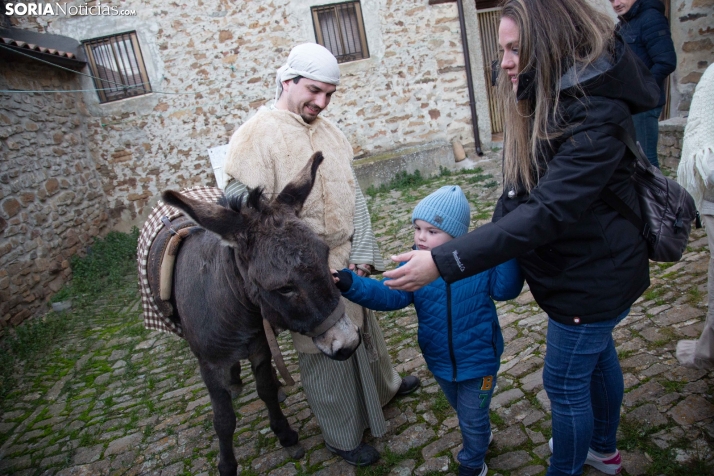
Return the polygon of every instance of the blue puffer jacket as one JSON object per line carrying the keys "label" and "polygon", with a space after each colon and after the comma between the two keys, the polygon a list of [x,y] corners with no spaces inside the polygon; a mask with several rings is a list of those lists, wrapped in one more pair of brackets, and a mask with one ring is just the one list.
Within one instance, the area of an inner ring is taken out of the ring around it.
{"label": "blue puffer jacket", "polygon": [[359,277],[353,273],[353,283],[350,289],[342,294],[348,299],[372,310],[388,311],[400,309],[414,303],[418,318],[418,341],[427,364],[433,374],[443,379],[457,382],[497,374],[504,344],[495,306],[492,300],[506,300],[516,298],[522,290],[524,281],[517,263],[514,259],[476,275],[449,285],[441,278],[414,292],[392,290],[381,282],[373,279]]}
{"label": "blue puffer jacket", "polygon": [[675,70],[677,60],[668,22],[664,14],[665,8],[661,0],[637,0],[627,12],[620,17],[619,32],[628,45],[645,64],[655,78],[660,91],[660,98],[657,107],[664,105],[666,98],[664,84],[665,78]]}

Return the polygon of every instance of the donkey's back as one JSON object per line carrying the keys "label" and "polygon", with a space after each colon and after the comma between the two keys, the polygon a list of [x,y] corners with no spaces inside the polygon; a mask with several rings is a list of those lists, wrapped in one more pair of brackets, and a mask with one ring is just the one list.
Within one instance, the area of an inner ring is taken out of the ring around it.
{"label": "donkey's back", "polygon": [[245,282],[236,263],[232,248],[225,246],[216,235],[198,227],[186,240],[176,260],[173,298],[174,308],[192,352],[201,360],[215,364],[248,359],[250,355],[262,350],[262,344],[266,344],[260,308],[254,305],[247,294]]}
{"label": "donkey's back", "polygon": [[287,329],[310,336],[317,347],[330,358],[341,360],[348,358],[360,343],[358,329],[346,316],[339,292],[334,285],[328,266],[329,248],[297,217],[313,185],[323,154],[316,153],[297,177],[270,201],[259,190],[252,191],[244,202],[241,197],[232,200],[225,206],[190,198],[174,191],[166,191],[162,196],[166,203],[181,210],[200,226],[183,233],[183,242],[176,256],[170,305],[179,327],[196,357],[212,403],[214,423],[220,446],[219,471],[222,476],[237,474],[237,463],[232,449],[236,420],[231,398],[241,390],[240,360],[248,359],[255,377],[257,392],[268,408],[271,428],[292,457],[301,457],[304,452],[298,444],[298,435],[289,425],[278,403],[279,383],[272,365],[270,349],[263,328],[263,319],[274,329]]}

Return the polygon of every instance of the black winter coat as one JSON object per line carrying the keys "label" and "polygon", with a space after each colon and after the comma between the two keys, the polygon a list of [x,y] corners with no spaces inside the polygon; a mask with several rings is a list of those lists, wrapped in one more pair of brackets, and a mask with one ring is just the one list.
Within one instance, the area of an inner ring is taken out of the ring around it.
{"label": "black winter coat", "polygon": [[578,97],[567,74],[562,79],[561,105],[564,118],[571,127],[569,137],[553,140],[550,149],[539,157],[544,169],[536,187],[528,194],[524,189],[504,191],[497,204],[492,222],[432,250],[432,256],[442,277],[449,283],[480,272],[516,257],[537,303],[554,319],[565,324],[575,324],[612,319],[627,309],[649,287],[649,270],[646,244],[634,226],[599,198],[600,191],[607,185],[631,207],[640,212],[635,192],[629,181],[633,168],[633,156],[622,142],[595,129],[607,121],[619,124],[635,136],[631,115],[654,108],[659,92],[652,76],[618,37],[615,57],[579,76],[585,97]]}
{"label": "black winter coat", "polygon": [[665,8],[661,0],[637,0],[627,12],[621,16],[618,31],[634,52],[645,64],[653,75],[660,90],[659,100],[657,106],[664,105],[666,98],[664,85],[666,77],[675,70],[677,60],[668,21],[664,14]]}

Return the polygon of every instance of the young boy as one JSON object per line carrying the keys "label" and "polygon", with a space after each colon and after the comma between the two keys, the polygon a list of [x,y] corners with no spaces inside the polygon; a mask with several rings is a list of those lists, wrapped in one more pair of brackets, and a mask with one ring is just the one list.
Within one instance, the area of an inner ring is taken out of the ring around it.
{"label": "young boy", "polygon": [[[400,309],[414,303],[418,318],[418,342],[428,366],[458,416],[463,439],[463,448],[458,455],[460,476],[485,476],[488,472],[483,458],[492,437],[489,416],[489,406],[504,345],[495,306],[492,300],[506,300],[516,298],[522,290],[524,280],[516,260],[511,260],[487,271],[449,285],[441,277],[416,292],[392,290],[379,281],[359,276],[346,269],[336,272],[336,284],[346,298],[367,308],[384,311]],[[415,249],[430,250],[467,232],[470,221],[469,204],[460,187],[453,185],[442,187],[419,202],[412,214]]]}

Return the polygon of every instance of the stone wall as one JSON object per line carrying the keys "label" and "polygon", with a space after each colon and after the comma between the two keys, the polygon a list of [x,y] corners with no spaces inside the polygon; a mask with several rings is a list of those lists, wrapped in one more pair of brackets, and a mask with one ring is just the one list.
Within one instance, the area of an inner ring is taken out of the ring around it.
{"label": "stone wall", "polygon": [[[273,97],[275,72],[295,44],[315,41],[310,6],[328,3],[323,0],[245,0],[238,2],[203,0],[199,8],[192,2],[132,1],[106,2],[137,13],[130,17],[74,17],[52,16],[11,18],[20,27],[64,35],[82,40],[136,29],[154,93],[148,95],[100,105],[94,92],[85,93],[86,108],[96,120],[88,121],[87,140],[101,176],[112,217],[118,217],[118,229],[127,230],[133,225],[140,225],[163,189],[215,183],[207,149],[227,143],[233,131]],[[469,100],[456,3],[429,5],[426,0],[361,0],[370,58],[341,65],[342,82],[324,116],[338,123],[351,142],[356,157],[367,157],[398,149],[430,143],[450,143],[454,139],[473,145]],[[93,89],[90,78],[82,78],[83,88]]]}
{"label": "stone wall", "polygon": [[[10,18],[16,26],[84,40],[127,31],[136,31],[154,93],[100,105],[91,80],[84,76],[81,81],[89,114],[87,137],[117,228],[123,231],[141,225],[162,190],[215,183],[207,149],[228,143],[231,133],[274,96],[274,74],[294,44],[315,41],[310,6],[327,4],[326,0],[247,0],[239,2],[204,0],[198,8],[194,2],[126,1],[113,0],[101,3],[135,11],[134,16],[44,16]],[[341,65],[342,82],[324,116],[338,123],[352,144],[356,158],[368,158],[433,143],[449,144],[456,139],[468,147],[474,144],[463,51],[457,7],[454,2],[431,5],[425,0],[361,0],[370,58]],[[490,129],[474,4],[465,5],[479,121],[479,128],[484,150],[490,147]],[[591,0],[606,9],[606,0]]]}
{"label": "stone wall", "polygon": [[[22,130],[25,105],[37,104],[36,131],[23,130],[20,149],[10,149],[11,137],[3,138],[3,149],[14,158],[3,163],[2,215],[0,243],[3,257],[0,266],[21,259],[29,265],[53,271],[52,287],[43,277],[23,292],[9,292],[11,282],[34,281],[32,271],[20,278],[14,271],[0,276],[0,292],[4,292],[0,314],[6,320],[8,302],[39,302],[67,276],[67,257],[108,225],[123,231],[142,224],[162,190],[215,183],[207,149],[227,143],[234,131],[274,96],[274,74],[294,44],[315,41],[310,6],[327,4],[326,0],[246,0],[235,2],[216,0],[164,2],[157,0],[109,0],[100,3],[136,12],[131,16],[70,16],[10,17],[13,26],[35,31],[59,34],[82,40],[136,30],[153,93],[100,105],[91,79],[43,66],[2,67],[0,80],[21,83],[23,78],[34,78],[20,88],[84,89],[82,96],[2,96],[4,130]],[[460,28],[455,2],[431,5],[425,0],[361,0],[370,58],[341,65],[342,82],[324,116],[336,122],[352,143],[356,157],[368,160],[431,144],[449,144],[455,139],[473,148],[473,135]],[[673,36],[682,52],[675,84],[682,111],[700,73],[710,61],[712,0],[672,0]],[[47,219],[59,227],[53,233],[26,224],[45,203],[53,212]],[[476,89],[483,147],[490,148],[484,90]],[[471,44],[472,71],[481,69],[479,38]],[[474,5],[467,4],[470,44],[478,30],[473,20]],[[22,156],[43,158],[31,162],[42,172],[29,172]],[[602,8],[610,8],[607,0],[591,0]],[[482,73],[474,76],[477,86],[483,83]],[[61,142],[50,147],[43,144],[47,140]],[[78,225],[69,227],[70,216]]]}
{"label": "stone wall", "polygon": [[[46,311],[46,299],[63,286],[70,276],[69,259],[82,250],[93,238],[109,229],[106,200],[102,191],[102,182],[90,157],[85,123],[86,114],[81,93],[58,92],[47,94],[19,93],[0,93],[0,335],[4,327],[17,324],[33,314]],[[60,91],[79,89],[75,74],[58,70],[36,62],[0,58],[0,89]]]}
{"label": "stone wall", "polygon": [[680,161],[683,142],[683,137],[687,119],[678,117],[659,122],[658,158],[660,165],[663,170],[669,170],[675,176]]}
{"label": "stone wall", "polygon": [[677,68],[671,76],[672,83],[670,88],[671,100],[670,117],[687,116],[695,87],[705,70],[714,60],[714,0],[671,0],[671,6],[670,21],[673,41],[678,58]]}
{"label": "stone wall", "polygon": [[[0,95],[0,185],[0,325],[15,324],[43,308],[43,303],[70,277],[69,258],[111,227],[124,231],[141,225],[162,190],[215,183],[207,149],[227,143],[234,130],[274,96],[274,75],[295,43],[315,42],[310,7],[326,3],[321,0],[275,0],[268,5],[260,0],[233,2],[206,0],[196,7],[195,2],[127,1],[110,0],[101,3],[136,12],[131,16],[10,16],[12,27],[62,35],[82,40],[136,30],[154,93],[100,105],[92,79],[46,65],[12,57],[0,64],[1,89],[44,90],[84,90],[84,93],[10,94]],[[429,5],[425,0],[361,0],[370,58],[341,65],[342,83],[324,116],[338,123],[353,145],[355,156],[363,158],[430,144],[449,144],[455,139],[473,147],[470,109],[456,4]]]}

